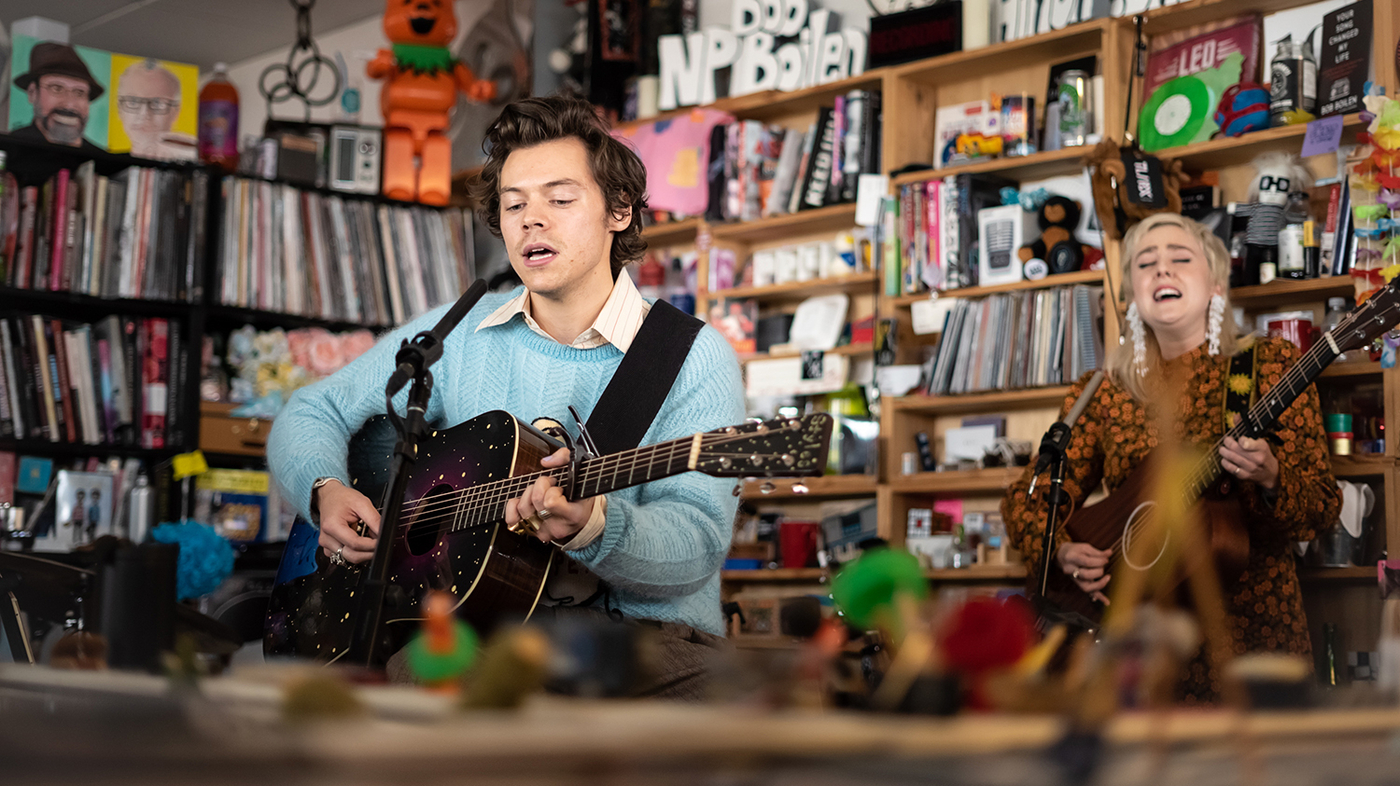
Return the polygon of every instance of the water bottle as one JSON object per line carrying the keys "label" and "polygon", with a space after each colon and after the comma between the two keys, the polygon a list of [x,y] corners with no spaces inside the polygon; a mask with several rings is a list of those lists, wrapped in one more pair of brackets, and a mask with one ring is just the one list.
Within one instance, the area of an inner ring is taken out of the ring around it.
{"label": "water bottle", "polygon": [[154,491],[145,474],[137,475],[134,488],[130,490],[129,505],[129,514],[127,520],[127,537],[132,543],[139,544],[146,540],[152,527],[154,511]]}

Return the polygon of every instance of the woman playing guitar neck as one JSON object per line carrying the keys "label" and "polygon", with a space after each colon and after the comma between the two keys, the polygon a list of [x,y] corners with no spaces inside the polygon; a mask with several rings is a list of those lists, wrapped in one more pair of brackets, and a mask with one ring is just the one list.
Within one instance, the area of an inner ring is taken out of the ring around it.
{"label": "woman playing guitar neck", "polygon": [[[1102,482],[1110,492],[1121,486],[1158,443],[1157,422],[1174,422],[1175,437],[1188,444],[1219,445],[1220,472],[1236,479],[1231,488],[1248,535],[1249,558],[1242,575],[1221,577],[1232,644],[1237,654],[1254,651],[1291,652],[1311,661],[1311,646],[1290,546],[1337,520],[1341,499],[1330,466],[1316,390],[1311,386],[1286,409],[1271,432],[1261,439],[1225,437],[1225,389],[1233,355],[1250,347],[1251,338],[1239,336],[1228,299],[1229,255],[1221,241],[1198,223],[1174,214],[1158,214],[1134,226],[1123,239],[1122,280],[1128,311],[1125,341],[1109,355],[1108,376],[1073,429],[1064,488],[1076,510]],[[1079,590],[1103,602],[1116,555],[1070,538],[1062,528],[1056,534],[1053,571],[1062,571]],[[1001,506],[1006,524],[1027,559],[1039,559],[1046,515],[1046,482],[1038,485],[1036,496],[1027,498],[1033,469],[1011,486]],[[1300,356],[1298,349],[1283,339],[1265,338],[1253,342],[1258,395],[1266,395]],[[1215,701],[1219,695],[1219,681],[1201,651],[1188,665],[1177,698],[1188,703]],[[1084,388],[1087,375],[1071,391],[1062,410],[1067,412]],[[1248,378],[1232,380],[1248,400]]]}

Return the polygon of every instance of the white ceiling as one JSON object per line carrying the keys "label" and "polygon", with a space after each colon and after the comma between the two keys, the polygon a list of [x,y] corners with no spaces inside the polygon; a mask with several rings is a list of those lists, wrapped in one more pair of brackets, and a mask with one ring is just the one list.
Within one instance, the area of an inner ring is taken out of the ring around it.
{"label": "white ceiling", "polygon": [[[0,20],[7,29],[14,20],[41,15],[71,25],[71,43],[116,52],[194,64],[207,71],[217,61],[232,63],[292,45],[295,40],[295,11],[290,0],[0,0]],[[384,12],[384,0],[319,0],[311,11],[313,37]]]}

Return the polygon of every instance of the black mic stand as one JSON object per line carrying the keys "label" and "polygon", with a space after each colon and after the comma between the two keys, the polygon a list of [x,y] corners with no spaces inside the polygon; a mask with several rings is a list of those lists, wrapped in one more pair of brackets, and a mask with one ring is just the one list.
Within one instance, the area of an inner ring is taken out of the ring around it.
{"label": "black mic stand", "polygon": [[[1039,593],[1043,598],[1046,594],[1050,567],[1054,558],[1053,551],[1062,495],[1066,464],[1065,452],[1070,438],[1070,426],[1058,420],[1046,433],[1039,448],[1036,472],[1037,479],[1045,464],[1050,468],[1050,487],[1048,493],[1048,509],[1042,544],[1041,574],[1039,584]],[[1027,496],[1032,495],[1037,481],[1034,477]]]}
{"label": "black mic stand", "polygon": [[[377,650],[383,643],[378,636],[386,600],[397,606],[403,602],[402,591],[395,587],[391,594],[387,576],[389,568],[394,534],[398,531],[408,476],[408,465],[416,460],[420,441],[428,434],[425,415],[431,395],[433,380],[428,368],[441,358],[443,341],[487,291],[486,281],[478,279],[431,330],[418,333],[412,340],[405,339],[396,357],[396,369],[386,386],[386,410],[399,435],[394,451],[386,492],[381,505],[382,517],[374,554],[360,586],[356,628],[348,652],[348,660],[373,667]],[[394,408],[393,397],[410,383],[405,416],[401,418]]]}

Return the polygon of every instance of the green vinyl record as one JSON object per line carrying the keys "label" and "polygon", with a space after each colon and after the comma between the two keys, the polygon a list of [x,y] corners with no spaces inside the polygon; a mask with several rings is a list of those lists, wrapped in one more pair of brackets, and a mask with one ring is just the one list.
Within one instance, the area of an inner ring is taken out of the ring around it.
{"label": "green vinyl record", "polygon": [[1163,83],[1150,97],[1140,113],[1139,134],[1142,149],[1152,151],[1188,144],[1194,141],[1209,119],[1212,109],[1211,92],[1203,81],[1195,76],[1182,76]]}

